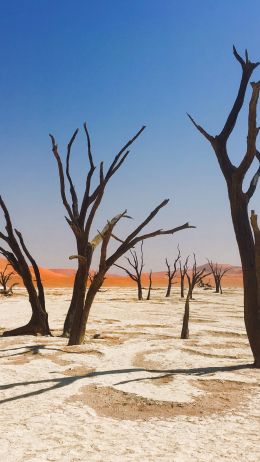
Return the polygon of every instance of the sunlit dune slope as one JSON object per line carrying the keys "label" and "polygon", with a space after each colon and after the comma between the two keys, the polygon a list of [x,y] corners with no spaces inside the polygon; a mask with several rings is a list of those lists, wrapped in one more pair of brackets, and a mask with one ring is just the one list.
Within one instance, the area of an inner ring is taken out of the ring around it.
{"label": "sunlit dune slope", "polygon": [[[42,277],[42,281],[45,287],[70,287],[73,285],[75,270],[71,268],[62,268],[48,269],[40,267],[40,272]],[[222,282],[222,287],[242,287],[242,274],[241,267],[237,266],[232,266],[227,264],[223,264],[222,267],[231,269],[224,275]],[[114,287],[118,286],[123,287],[130,287],[135,285],[135,282],[131,280],[127,275],[108,274],[103,285],[109,288],[109,286]],[[152,278],[153,286],[158,287],[162,287],[167,285],[167,278],[166,274],[163,270],[162,272],[153,272]],[[149,273],[143,273],[143,285],[147,286],[149,282]],[[22,284],[21,278],[15,274],[10,282],[18,282],[21,286]],[[0,271],[3,271],[6,265],[6,261],[4,259],[0,259]],[[214,285],[212,275],[205,277],[205,282],[209,282]],[[208,265],[200,265],[199,269],[205,267],[207,273],[209,270]],[[179,280],[179,274],[177,271],[175,279],[175,283],[177,284]],[[9,270],[12,271],[11,267]]]}

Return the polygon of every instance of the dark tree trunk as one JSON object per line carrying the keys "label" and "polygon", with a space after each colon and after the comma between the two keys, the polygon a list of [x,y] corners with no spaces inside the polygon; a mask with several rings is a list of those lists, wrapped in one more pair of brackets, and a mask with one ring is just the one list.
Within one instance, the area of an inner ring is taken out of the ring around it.
{"label": "dark tree trunk", "polygon": [[220,293],[220,280],[216,279],[215,280],[215,289],[216,287],[215,293]]}
{"label": "dark tree trunk", "polygon": [[65,319],[63,330],[63,337],[70,337],[71,329],[73,324],[74,318],[76,311],[78,317],[82,315],[85,300],[86,292],[87,281],[90,267],[92,259],[92,247],[88,245],[86,246],[79,237],[77,240],[77,247],[78,255],[82,257],[78,259],[78,267],[74,282],[73,291],[72,297],[69,309]]}
{"label": "dark tree trunk", "polygon": [[32,310],[32,315],[29,323],[21,327],[8,331],[4,332],[3,336],[33,335],[38,335],[36,334],[47,335],[51,335],[48,322],[48,315],[45,309],[41,305],[37,292],[33,284],[31,276],[29,269],[24,271],[22,275],[23,281],[28,293],[31,306]]}
{"label": "dark tree trunk", "polygon": [[86,326],[91,307],[95,297],[97,293],[102,285],[104,276],[98,273],[98,276],[94,276],[93,280],[87,292],[83,310],[82,309],[81,313],[79,309],[76,310],[71,330],[69,341],[68,345],[78,345],[83,343],[84,341]]}
{"label": "dark tree trunk", "polygon": [[188,339],[189,337],[189,315],[190,311],[189,307],[190,293],[188,293],[186,298],[184,314],[183,318],[183,322],[181,334],[181,339]]}
{"label": "dark tree trunk", "polygon": [[181,298],[184,298],[184,277],[186,276],[181,276],[180,287],[181,285]]}
{"label": "dark tree trunk", "polygon": [[149,285],[147,297],[147,300],[150,300],[152,287],[152,270],[149,275]]}
{"label": "dark tree trunk", "polygon": [[142,285],[141,280],[139,280],[137,281],[138,291],[138,300],[143,300],[142,289]]}
{"label": "dark tree trunk", "polygon": [[172,284],[171,281],[168,281],[168,284],[166,294],[165,296],[168,297],[170,297]]}
{"label": "dark tree trunk", "polygon": [[256,367],[260,367],[260,315],[259,290],[257,282],[257,275],[255,259],[255,246],[249,219],[248,214],[248,206],[246,198],[243,192],[239,190],[239,185],[233,184],[232,188],[232,184],[228,185],[230,203],[231,207],[231,215],[241,258],[244,286],[244,317],[246,329],[251,349],[253,354]]}
{"label": "dark tree trunk", "polygon": [[78,313],[83,311],[84,302],[86,293],[87,271],[87,265],[85,265],[80,262],[78,268],[75,278],[72,297],[69,309],[64,323],[63,334],[64,337],[69,337],[71,330],[75,313],[78,311]]}

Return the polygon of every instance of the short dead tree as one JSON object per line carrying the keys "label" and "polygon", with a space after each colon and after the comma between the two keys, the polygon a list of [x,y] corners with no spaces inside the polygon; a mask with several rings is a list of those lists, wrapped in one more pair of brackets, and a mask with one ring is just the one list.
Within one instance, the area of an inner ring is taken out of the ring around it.
{"label": "short dead tree", "polygon": [[179,266],[180,280],[181,298],[184,298],[184,295],[185,279],[188,267],[188,261],[189,257],[187,257],[183,265],[181,261],[179,261]]}
{"label": "short dead tree", "polygon": [[[46,311],[44,291],[38,266],[24,242],[22,235],[18,230],[14,230],[9,212],[1,196],[0,199],[0,206],[3,211],[6,223],[6,234],[0,232],[0,238],[6,243],[10,250],[0,247],[0,252],[7,260],[15,271],[22,279],[29,297],[29,301],[31,305],[32,313],[30,321],[24,326],[8,331],[4,332],[4,336],[31,335],[35,335],[39,334],[44,335],[50,335],[50,331],[48,321],[48,315]],[[35,288],[29,266],[26,259],[28,259],[33,268],[36,280],[37,289]]]}
{"label": "short dead tree", "polygon": [[[103,198],[107,184],[122,165],[130,152],[129,148],[143,131],[145,127],[141,128],[119,151],[105,173],[102,161],[99,167],[99,179],[95,188],[91,187],[95,168],[93,160],[90,137],[86,124],[83,125],[87,141],[87,151],[89,163],[89,169],[86,176],[86,184],[81,204],[79,204],[78,196],[70,174],[70,163],[71,149],[78,133],[78,128],[74,133],[67,146],[66,165],[66,175],[70,190],[71,202],[67,199],[64,169],[55,139],[51,134],[52,150],[57,163],[59,173],[61,198],[67,213],[66,219],[75,237],[77,248],[77,254],[71,257],[77,259],[78,267],[75,278],[71,303],[64,325],[63,334],[69,337],[69,345],[81,344],[84,340],[89,313],[93,302],[98,291],[101,287],[107,271],[124,255],[138,243],[146,239],[165,234],[172,234],[183,229],[190,228],[188,223],[178,227],[166,230],[159,229],[149,233],[142,234],[142,231],[169,201],[165,200],[155,208],[139,226],[123,239],[116,237],[113,232],[115,225],[123,218],[128,218],[125,211],[109,221],[104,229],[100,234],[102,238],[98,268],[88,288],[85,288],[96,244],[92,244],[90,235],[92,231],[94,218]],[[107,257],[107,249],[111,237],[120,244],[113,254]]]}
{"label": "short dead tree", "polygon": [[203,282],[202,280],[198,283],[198,287],[201,288],[203,288],[203,290],[209,290],[213,288],[211,284],[210,285],[210,281],[206,282]]}
{"label": "short dead tree", "polygon": [[179,246],[178,249],[178,254],[175,260],[174,259],[173,269],[171,269],[171,267],[167,259],[167,257],[165,260],[167,268],[167,272],[166,274],[168,278],[168,282],[166,294],[165,296],[168,297],[170,297],[172,285],[173,285],[174,278],[177,271],[177,264],[180,259],[181,256]]}
{"label": "short dead tree", "polygon": [[194,261],[192,268],[190,272],[189,273],[188,268],[186,272],[186,276],[188,283],[188,294],[190,299],[192,300],[193,296],[193,291],[196,285],[200,283],[203,279],[211,274],[210,272],[206,273],[205,274],[206,269],[205,268],[199,269],[198,270],[195,253],[194,255],[193,253]]}
{"label": "short dead tree", "polygon": [[151,296],[152,284],[152,271],[150,271],[149,276],[149,284],[147,296],[146,300],[150,300]]}
{"label": "short dead tree", "polygon": [[126,274],[137,284],[138,296],[138,301],[143,300],[142,283],[142,274],[144,265],[143,250],[143,241],[141,242],[140,251],[140,259],[138,256],[136,251],[134,250],[130,250],[131,258],[127,257],[125,257],[129,265],[132,269],[132,270],[129,269],[121,265],[117,264],[113,265],[125,271]]}
{"label": "short dead tree", "polygon": [[223,269],[223,267],[222,266],[217,264],[218,263],[214,263],[208,259],[207,259],[209,267],[210,267],[211,274],[213,275],[215,283],[215,293],[223,293],[222,288],[221,282],[223,277],[230,269],[230,268]]}
{"label": "short dead tree", "polygon": [[191,275],[187,270],[186,275],[188,282],[188,292],[186,297],[184,313],[183,320],[181,335],[181,339],[188,339],[189,337],[189,327],[190,307],[190,300],[192,300],[192,295],[194,287],[202,281],[204,277],[208,276],[210,273],[205,274],[205,268],[198,270],[196,262],[196,258],[194,253],[194,263],[191,271]]}
{"label": "short dead tree", "polygon": [[2,287],[2,289],[0,289],[0,294],[7,296],[8,295],[12,295],[12,289],[15,284],[12,284],[10,288],[8,288],[8,283],[10,280],[15,274],[15,272],[13,271],[9,272],[7,271],[10,264],[8,263],[3,270],[4,271],[0,271],[0,284]]}

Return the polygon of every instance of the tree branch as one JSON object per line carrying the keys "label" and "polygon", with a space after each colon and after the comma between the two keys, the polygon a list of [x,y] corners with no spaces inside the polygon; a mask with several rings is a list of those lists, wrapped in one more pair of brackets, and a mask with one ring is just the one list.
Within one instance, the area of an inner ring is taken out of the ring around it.
{"label": "tree branch", "polygon": [[73,213],[69,204],[66,197],[65,184],[65,182],[63,168],[62,162],[58,152],[58,147],[56,143],[55,139],[53,135],[49,134],[50,137],[52,142],[52,150],[55,158],[57,162],[59,175],[60,183],[60,190],[62,201],[66,209],[71,220],[74,221]]}
{"label": "tree branch", "polygon": [[248,197],[248,201],[250,200],[254,193],[256,189],[260,175],[260,166],[259,166],[257,171],[253,177],[251,181],[248,189],[246,193],[247,197]]}
{"label": "tree branch", "polygon": [[202,135],[212,144],[214,141],[214,137],[206,132],[205,129],[196,123],[195,121],[190,114],[186,113],[193,124]]}
{"label": "tree branch", "polygon": [[73,214],[76,219],[79,217],[78,204],[78,200],[75,188],[72,181],[70,174],[70,158],[71,150],[73,142],[74,142],[79,130],[77,128],[69,142],[67,147],[66,168],[66,173],[70,186],[70,190],[72,201],[72,206]]}
{"label": "tree branch", "polygon": [[235,57],[241,65],[242,69],[242,73],[241,80],[237,96],[232,108],[229,114],[223,129],[219,135],[218,134],[218,138],[225,143],[228,139],[234,128],[237,120],[238,115],[243,105],[245,95],[248,83],[251,76],[254,70],[260,63],[254,63],[249,61],[247,51],[246,54],[246,60],[243,60],[241,56],[237,52],[236,48],[233,45],[233,53]]}

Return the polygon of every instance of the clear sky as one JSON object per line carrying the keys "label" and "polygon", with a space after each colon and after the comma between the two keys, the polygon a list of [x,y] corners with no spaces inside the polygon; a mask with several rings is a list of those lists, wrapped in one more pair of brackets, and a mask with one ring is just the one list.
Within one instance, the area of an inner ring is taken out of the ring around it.
{"label": "clear sky", "polygon": [[[240,264],[229,212],[225,184],[210,146],[196,131],[187,118],[186,111],[190,113],[214,135],[221,129],[236,94],[240,76],[240,65],[233,59],[232,48],[233,42],[241,53],[247,46],[252,60],[260,60],[260,0],[192,0],[186,1],[164,0],[16,0],[8,1],[0,0],[0,56],[1,62],[0,83],[1,93],[0,116],[0,191],[10,210],[16,227],[22,231],[28,245],[41,265],[49,267],[70,267],[68,256],[75,251],[73,237],[64,219],[64,212],[59,193],[57,171],[50,147],[49,132],[55,135],[62,154],[69,138],[75,129],[87,121],[92,138],[94,156],[97,162],[103,159],[107,165],[124,142],[144,124],[148,127],[131,150],[128,160],[110,184],[93,232],[109,218],[126,208],[136,220],[131,226],[139,221],[164,198],[170,198],[171,202],[155,221],[154,226],[167,227],[177,226],[187,221],[197,226],[197,230],[186,230],[172,237],[158,238],[144,245],[146,270],[163,270],[165,257],[174,257],[179,242],[184,256],[195,251],[201,264],[207,257],[221,262]],[[75,184],[82,190],[87,166],[84,138],[82,130],[74,149],[72,171]],[[233,162],[238,161],[245,148],[246,109],[240,117],[238,127],[229,145]],[[258,190],[252,201],[252,207],[260,212]],[[260,70],[254,73],[254,80],[260,79]],[[120,228],[121,237],[127,231],[125,225]]]}

